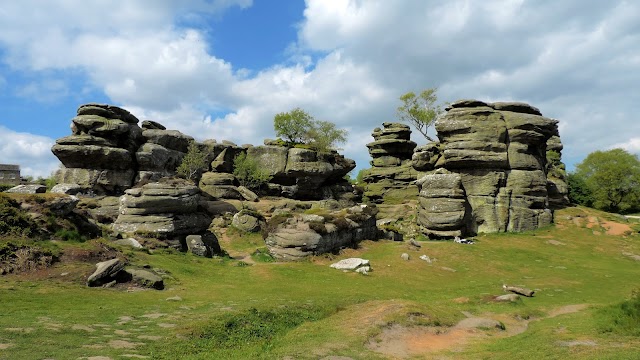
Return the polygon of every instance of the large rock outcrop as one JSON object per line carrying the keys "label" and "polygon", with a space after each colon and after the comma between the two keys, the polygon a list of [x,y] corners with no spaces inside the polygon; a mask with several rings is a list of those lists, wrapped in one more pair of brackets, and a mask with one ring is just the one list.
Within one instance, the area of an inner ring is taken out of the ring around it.
{"label": "large rock outcrop", "polygon": [[175,171],[187,151],[188,143],[194,139],[174,130],[166,130],[162,125],[152,121],[144,121],[141,128],[138,124],[139,120],[126,110],[115,106],[91,103],[80,106],[71,124],[72,135],[58,139],[51,150],[64,166],[56,175],[59,183],[74,184],[96,194],[119,195],[139,181],[155,181],[162,177],[175,175]]}
{"label": "large rock outcrop", "polygon": [[211,217],[203,212],[197,211],[200,198],[200,188],[186,182],[176,181],[159,182],[149,183],[137,188],[128,189],[120,199],[119,215],[113,226],[113,231],[124,234],[132,234],[136,233],[152,235],[157,238],[166,239],[183,238],[187,235],[204,233],[211,221]]}
{"label": "large rock outcrop", "polygon": [[321,152],[309,149],[271,145],[248,147],[247,154],[255,159],[273,176],[268,186],[271,195],[281,196],[295,199],[310,200],[333,198],[339,193],[351,192],[351,187],[343,177],[356,166],[354,161],[339,154],[335,151],[327,152]]}
{"label": "large rock outcrop", "polygon": [[557,121],[542,116],[539,110],[527,104],[511,102],[485,103],[476,100],[462,100],[452,104],[444,116],[437,121],[435,126],[440,142],[421,147],[414,155],[414,166],[421,170],[437,169],[419,180],[417,184],[421,187],[418,222],[426,234],[435,237],[446,237],[484,232],[526,231],[550,224],[553,218],[547,189],[551,186],[547,174],[547,143],[558,136]]}
{"label": "large rock outcrop", "polygon": [[71,127],[72,135],[58,139],[52,148],[52,152],[61,161],[64,166],[57,174],[58,182],[86,185],[99,193],[120,192],[132,186],[135,175],[135,152],[143,141],[141,128],[137,125],[138,119],[127,111],[116,106],[96,104],[88,104],[78,107],[77,116],[72,119]]}
{"label": "large rock outcrop", "polygon": [[372,158],[371,168],[364,171],[363,180],[366,184],[364,194],[371,202],[377,203],[382,202],[385,197],[411,197],[417,195],[419,189],[411,183],[418,178],[418,173],[412,166],[412,156],[417,144],[410,140],[411,131],[408,125],[397,123],[384,122],[382,128],[375,128],[372,134],[374,141],[366,145]]}

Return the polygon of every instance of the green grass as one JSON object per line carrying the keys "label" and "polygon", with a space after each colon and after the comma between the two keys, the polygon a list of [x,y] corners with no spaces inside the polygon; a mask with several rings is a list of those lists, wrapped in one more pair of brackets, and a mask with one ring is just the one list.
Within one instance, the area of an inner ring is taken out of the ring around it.
{"label": "green grass", "polygon": [[[479,235],[475,245],[461,245],[450,242],[423,241],[421,250],[411,250],[406,243],[385,241],[362,243],[359,249],[349,249],[339,256],[320,256],[297,263],[279,263],[265,258],[264,245],[259,234],[226,233],[231,239],[224,249],[253,254],[254,266],[239,266],[240,262],[229,258],[202,258],[183,253],[130,251],[127,256],[133,264],[163,269],[167,272],[165,291],[128,291],[124,288],[108,289],[86,287],[84,283],[94,266],[84,262],[59,263],[44,271],[0,277],[0,343],[9,346],[0,351],[0,359],[60,359],[99,356],[118,358],[127,353],[158,358],[210,359],[280,358],[315,359],[331,355],[351,357],[355,359],[379,359],[385,357],[364,346],[391,323],[409,326],[451,326],[463,318],[462,311],[476,315],[497,316],[509,330],[516,319],[529,319],[528,330],[508,337],[490,332],[479,341],[471,342],[459,352],[440,354],[459,359],[631,359],[640,357],[640,337],[631,330],[638,328],[638,297],[629,295],[636,288],[639,263],[621,253],[640,254],[640,235],[609,236],[600,228],[587,228],[587,216],[600,216],[599,212],[578,208],[561,211],[556,216],[559,225],[528,233]],[[334,270],[327,266],[335,260],[352,256],[363,257],[371,261],[373,271],[367,276]],[[491,302],[492,296],[502,294],[501,286],[506,283],[535,289],[537,296],[512,303]],[[95,241],[82,243],[58,242],[54,245],[63,253],[91,249]],[[579,312],[549,317],[557,308],[574,304],[588,304],[588,308]],[[559,342],[594,341],[598,346],[561,346]],[[116,340],[139,344],[131,348],[116,348]],[[430,265],[418,259],[423,253],[436,260]],[[568,215],[585,220],[579,227]],[[405,252],[411,255],[411,261],[401,260],[400,255]],[[166,300],[178,296],[182,301]],[[550,239],[563,244],[554,246]]]}

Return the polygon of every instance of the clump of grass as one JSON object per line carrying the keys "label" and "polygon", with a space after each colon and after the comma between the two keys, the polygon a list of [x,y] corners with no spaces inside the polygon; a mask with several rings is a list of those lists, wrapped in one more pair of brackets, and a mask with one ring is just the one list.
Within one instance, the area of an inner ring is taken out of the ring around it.
{"label": "clump of grass", "polygon": [[[175,346],[179,346],[183,356],[207,355],[207,358],[239,358],[240,353],[244,356],[255,356],[261,358],[269,358],[268,354],[274,349],[274,343],[292,330],[306,322],[319,320],[335,312],[333,308],[314,306],[301,306],[297,307],[283,307],[272,309],[263,309],[251,308],[245,311],[223,315],[208,322],[196,325],[186,332],[187,339],[171,345],[166,349],[175,355]],[[162,353],[156,353],[157,358],[165,358]]]}
{"label": "clump of grass", "polygon": [[257,248],[251,255],[252,259],[257,262],[267,263],[274,262],[275,260],[268,251],[267,248]]}
{"label": "clump of grass", "polygon": [[599,322],[599,331],[602,333],[612,333],[620,335],[635,336],[640,336],[640,289],[635,289],[632,293],[631,298],[620,303],[603,308],[598,312]]}
{"label": "clump of grass", "polygon": [[321,222],[317,222],[313,221],[308,223],[309,228],[317,233],[321,235],[323,235],[327,233],[327,230],[325,224]]}
{"label": "clump of grass", "polygon": [[77,242],[84,242],[87,240],[86,237],[82,236],[77,230],[62,229],[57,231],[54,235],[57,238],[64,241]]}

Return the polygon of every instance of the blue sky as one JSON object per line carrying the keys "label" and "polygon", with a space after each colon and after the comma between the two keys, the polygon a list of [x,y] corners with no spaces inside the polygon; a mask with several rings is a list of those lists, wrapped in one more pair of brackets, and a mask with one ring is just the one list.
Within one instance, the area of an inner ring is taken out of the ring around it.
{"label": "blue sky", "polygon": [[[640,5],[637,1],[437,0],[314,0],[300,1],[234,0],[133,0],[57,1],[25,0],[0,3],[0,163],[19,163],[26,175],[47,176],[60,164],[49,150],[56,139],[70,134],[69,123],[79,105],[88,102],[110,103],[127,108],[142,120],[151,119],[195,137],[257,144],[274,137],[272,122],[274,114],[300,106],[321,120],[330,120],[351,133],[343,153],[356,160],[360,169],[369,166],[366,146],[373,128],[394,120],[400,94],[437,86],[441,101],[472,98],[490,101],[525,101],[539,108],[544,115],[558,119],[564,147],[563,158],[570,168],[594,150],[622,147],[634,153],[640,153],[640,88]],[[414,142],[425,142],[414,132]]]}

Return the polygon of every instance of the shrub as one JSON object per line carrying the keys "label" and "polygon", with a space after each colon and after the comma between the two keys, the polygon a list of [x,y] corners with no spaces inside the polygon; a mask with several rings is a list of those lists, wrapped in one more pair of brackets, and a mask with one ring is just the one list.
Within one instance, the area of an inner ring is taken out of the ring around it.
{"label": "shrub", "polygon": [[36,236],[39,232],[39,228],[35,222],[25,211],[20,208],[20,204],[6,195],[0,193],[0,234],[24,237]]}
{"label": "shrub", "polygon": [[77,230],[70,230],[62,229],[57,231],[54,235],[55,237],[61,239],[59,240],[74,242],[82,242],[86,241],[86,238],[81,235]]}
{"label": "shrub", "polygon": [[10,189],[16,185],[6,184],[0,184],[0,192],[3,192],[9,189]]}
{"label": "shrub", "polygon": [[272,179],[273,175],[270,174],[268,170],[262,168],[256,159],[244,152],[236,156],[234,160],[234,166],[233,175],[237,178],[241,185],[251,189],[258,189],[267,184]]}
{"label": "shrub", "polygon": [[187,154],[184,157],[181,163],[176,170],[178,176],[197,182],[204,171],[205,172],[208,168],[207,154],[195,141],[191,141],[189,145]]}

